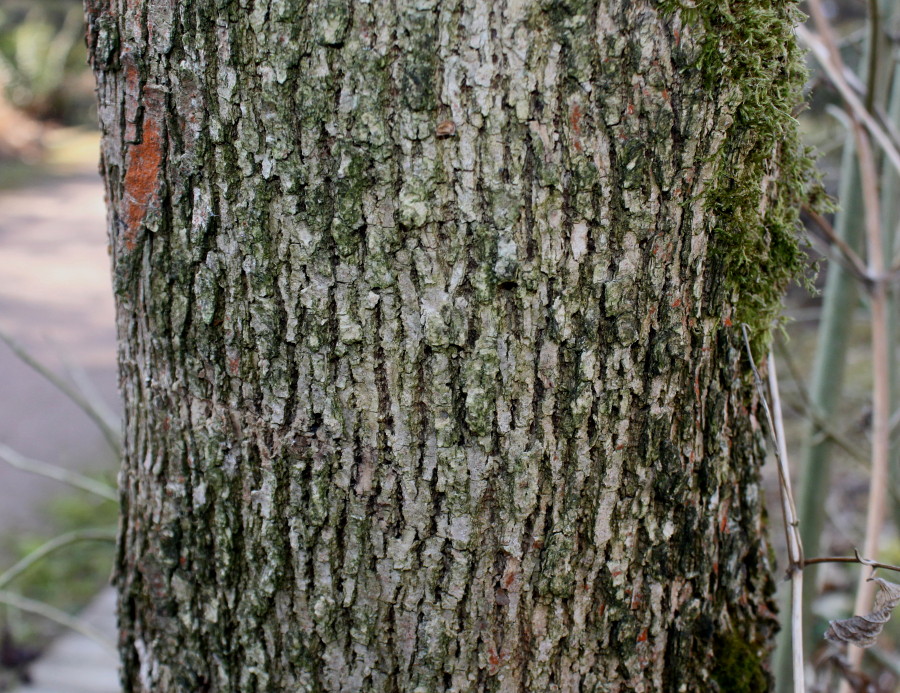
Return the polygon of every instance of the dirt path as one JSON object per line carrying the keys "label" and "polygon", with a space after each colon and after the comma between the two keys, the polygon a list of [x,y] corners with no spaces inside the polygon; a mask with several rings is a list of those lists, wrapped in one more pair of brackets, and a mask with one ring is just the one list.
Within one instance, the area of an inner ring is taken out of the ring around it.
{"label": "dirt path", "polygon": [[[105,400],[117,409],[113,301],[110,287],[102,185],[97,172],[83,168],[72,175],[42,181],[27,188],[0,193],[0,327],[24,344],[32,353],[60,373],[66,362],[84,370]],[[116,464],[100,433],[80,410],[0,343],[0,441],[25,455],[74,468],[90,470],[112,469]],[[0,463],[0,533],[41,526],[41,505],[67,489],[56,482],[21,472]]]}

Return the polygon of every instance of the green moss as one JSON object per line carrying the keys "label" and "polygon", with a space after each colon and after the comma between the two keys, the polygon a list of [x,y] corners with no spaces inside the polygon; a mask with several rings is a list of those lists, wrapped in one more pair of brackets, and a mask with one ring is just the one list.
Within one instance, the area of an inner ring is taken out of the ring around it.
{"label": "green moss", "polygon": [[[801,89],[807,76],[802,55],[791,29],[802,18],[793,1],[736,0],[727,4],[714,0],[698,0],[689,8],[679,0],[666,0],[660,3],[663,13],[678,13],[686,29],[699,37],[698,52],[684,69],[699,70],[704,89],[735,89],[736,111],[724,148],[715,153],[717,175],[705,194],[707,208],[713,219],[711,250],[727,296],[734,301],[733,323],[747,323],[753,335],[754,351],[764,353],[780,314],[782,297],[788,283],[807,275],[807,265],[801,248],[802,228],[799,222],[800,205],[805,202],[820,207],[822,198],[812,159],[800,141],[798,124],[792,114],[801,103]],[[766,182],[774,171],[775,181]]]}
{"label": "green moss", "polygon": [[755,648],[736,634],[730,634],[717,639],[714,648],[715,659],[712,671],[712,678],[718,684],[721,691],[731,693],[764,693],[769,690],[769,678],[763,666],[762,660]]}

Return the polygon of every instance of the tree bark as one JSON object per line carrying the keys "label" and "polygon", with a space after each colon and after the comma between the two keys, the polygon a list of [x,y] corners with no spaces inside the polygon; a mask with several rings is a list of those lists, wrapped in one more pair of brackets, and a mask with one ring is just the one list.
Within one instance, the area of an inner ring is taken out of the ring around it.
{"label": "tree bark", "polygon": [[127,450],[121,476],[122,524],[117,573],[124,687],[128,691],[758,691],[769,687],[764,662],[773,630],[771,565],[762,525],[758,473],[764,454],[757,405],[737,322],[751,323],[756,347],[762,346],[786,279],[800,261],[793,236],[801,165],[791,113],[800,74],[791,31],[792,3],[702,0],[690,8],[644,0],[216,0],[86,0],[89,47],[98,82]]}

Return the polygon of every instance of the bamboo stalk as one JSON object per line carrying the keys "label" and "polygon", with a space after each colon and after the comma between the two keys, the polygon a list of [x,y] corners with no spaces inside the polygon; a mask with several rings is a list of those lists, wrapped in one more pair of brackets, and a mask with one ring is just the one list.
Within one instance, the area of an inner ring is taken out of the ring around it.
{"label": "bamboo stalk", "polygon": [[[890,444],[891,382],[887,306],[887,287],[885,279],[875,282],[870,294],[873,379],[873,449],[865,539],[863,553],[868,556],[877,556],[880,536],[887,512],[887,489],[889,482]],[[862,183],[869,272],[874,275],[886,273],[886,266],[882,238],[876,166],[867,134],[858,123],[854,129]],[[873,601],[876,585],[867,579],[866,571],[860,571],[854,613],[866,613]],[[852,668],[859,670],[864,650],[850,647],[848,658]]]}

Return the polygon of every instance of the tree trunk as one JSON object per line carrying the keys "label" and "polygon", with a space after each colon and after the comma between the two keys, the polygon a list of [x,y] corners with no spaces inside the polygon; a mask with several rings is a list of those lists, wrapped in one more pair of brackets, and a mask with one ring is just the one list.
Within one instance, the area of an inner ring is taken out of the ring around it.
{"label": "tree trunk", "polygon": [[87,0],[88,41],[99,86],[127,448],[121,479],[123,517],[117,575],[126,691],[758,691],[769,687],[763,662],[773,630],[771,565],[762,527],[758,480],[763,434],[738,322],[748,322],[761,352],[785,282],[800,264],[793,207],[806,175],[791,114],[802,75],[791,32],[791,2],[697,0],[690,8],[644,0]]}

